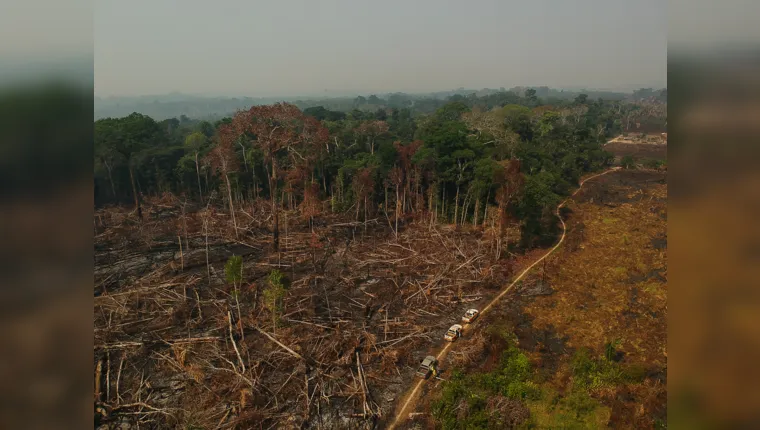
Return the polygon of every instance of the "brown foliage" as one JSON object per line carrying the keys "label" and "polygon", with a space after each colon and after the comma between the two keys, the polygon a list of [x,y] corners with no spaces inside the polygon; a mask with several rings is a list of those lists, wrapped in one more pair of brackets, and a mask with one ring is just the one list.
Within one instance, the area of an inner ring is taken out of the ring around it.
{"label": "brown foliage", "polygon": [[503,396],[495,396],[488,399],[487,408],[491,417],[496,417],[504,428],[513,428],[523,422],[530,416],[530,412],[524,403],[518,400],[510,399]]}
{"label": "brown foliage", "polygon": [[261,149],[264,154],[266,162],[270,164],[269,171],[270,198],[273,215],[272,220],[273,245],[277,250],[279,241],[279,221],[277,205],[278,193],[278,182],[282,171],[287,172],[287,186],[290,193],[299,188],[299,184],[303,183],[326,147],[329,137],[329,131],[315,118],[303,114],[297,106],[289,103],[278,103],[271,105],[253,106],[247,111],[238,112],[233,118],[232,125],[236,136],[246,136],[253,139],[253,145]]}
{"label": "brown foliage", "polygon": [[374,191],[374,168],[370,167],[366,167],[357,171],[357,172],[354,176],[352,186],[358,199],[363,199],[372,195]]}
{"label": "brown foliage", "polygon": [[324,150],[329,139],[329,131],[315,118],[305,115],[295,105],[288,103],[278,103],[273,105],[253,106],[247,111],[238,112],[233,119],[232,126],[238,136],[245,135],[253,138],[253,145],[258,147],[263,151],[267,162],[280,155],[287,155],[293,166],[306,171],[312,168],[315,161]]}
{"label": "brown foliage", "polygon": [[452,354],[451,363],[454,367],[462,368],[471,365],[483,357],[486,350],[486,340],[482,333],[478,333],[466,342],[462,343],[460,350]]}
{"label": "brown foliage", "polygon": [[395,165],[389,172],[388,176],[388,180],[389,184],[399,189],[403,182],[403,174],[401,168]]}
{"label": "brown foliage", "polygon": [[224,175],[236,171],[240,167],[235,153],[234,144],[238,136],[232,126],[228,124],[224,124],[219,127],[217,138],[217,143],[208,155],[204,158],[205,164],[209,165],[214,170],[220,172]]}
{"label": "brown foliage", "polygon": [[422,146],[423,142],[420,140],[416,140],[405,145],[404,145],[399,141],[394,142],[394,145],[398,152],[400,165],[404,172],[410,172],[412,168],[412,158],[419,148]]}
{"label": "brown foliage", "polygon": [[305,188],[303,201],[300,206],[301,216],[306,220],[318,215],[321,211],[321,204],[318,196],[319,190],[319,184],[313,183]]}

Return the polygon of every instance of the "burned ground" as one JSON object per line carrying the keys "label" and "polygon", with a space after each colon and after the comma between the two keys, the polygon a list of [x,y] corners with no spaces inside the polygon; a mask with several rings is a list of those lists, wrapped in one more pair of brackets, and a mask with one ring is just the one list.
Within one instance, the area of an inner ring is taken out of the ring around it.
{"label": "burned ground", "polygon": [[614,142],[606,145],[605,149],[620,157],[629,155],[636,159],[644,159],[665,160],[667,157],[667,145],[640,143],[642,144],[630,143]]}
{"label": "burned ground", "polygon": [[[210,207],[189,207],[171,195],[145,202],[146,220],[140,222],[120,207],[99,210],[95,217],[95,323],[96,425],[102,428],[157,427],[208,428],[370,428],[391,413],[398,395],[406,389],[420,360],[442,342],[442,333],[463,311],[497,292],[520,261],[513,258],[496,259],[492,228],[431,226],[425,221],[402,223],[397,237],[386,218],[361,223],[333,214],[317,219],[312,232],[307,221],[283,212],[280,252],[272,252],[265,203],[238,211],[239,237],[232,232],[227,214]],[[286,276],[288,288],[280,310],[274,313],[266,304],[268,277],[276,269]],[[231,255],[242,256],[242,280],[228,283],[224,266]],[[518,241],[517,231],[510,230],[510,241]]]}
{"label": "burned ground", "polygon": [[652,135],[637,135],[621,136],[607,143],[603,149],[613,154],[619,161],[622,157],[629,156],[640,162],[646,162],[651,160],[664,161],[667,159],[667,142],[662,136],[658,134]]}

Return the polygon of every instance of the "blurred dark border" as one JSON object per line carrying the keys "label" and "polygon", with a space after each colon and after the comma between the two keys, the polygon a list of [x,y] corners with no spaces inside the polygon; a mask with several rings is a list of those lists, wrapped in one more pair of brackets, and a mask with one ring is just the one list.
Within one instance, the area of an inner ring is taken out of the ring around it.
{"label": "blurred dark border", "polygon": [[[760,428],[760,278],[760,173],[760,44],[729,43],[708,48],[670,49],[668,60],[669,118],[669,234],[668,409],[669,426],[678,429],[736,428]],[[714,23],[730,31],[731,22]]]}
{"label": "blurred dark border", "polygon": [[0,340],[3,350],[0,361],[0,428],[17,429],[82,429],[92,425],[92,382],[93,192],[93,63],[91,57],[40,62],[22,58],[3,58],[0,64],[0,175]]}

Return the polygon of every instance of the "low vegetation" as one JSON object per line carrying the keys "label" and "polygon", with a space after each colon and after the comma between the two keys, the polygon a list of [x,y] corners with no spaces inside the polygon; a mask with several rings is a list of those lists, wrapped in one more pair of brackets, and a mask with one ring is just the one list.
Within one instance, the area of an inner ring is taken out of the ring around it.
{"label": "low vegetation", "polygon": [[510,427],[520,423],[528,417],[528,412],[523,402],[540,398],[541,394],[537,385],[532,382],[533,372],[529,359],[514,344],[514,340],[505,336],[504,340],[508,345],[501,355],[499,363],[493,371],[482,373],[471,373],[465,374],[460,371],[454,371],[450,380],[445,384],[439,398],[432,403],[432,414],[444,429],[475,428],[499,428]]}
{"label": "low vegetation", "polygon": [[610,409],[591,396],[596,390],[643,382],[645,371],[641,366],[620,364],[616,361],[617,353],[615,340],[605,345],[605,354],[601,357],[594,357],[588,349],[582,348],[576,351],[571,362],[572,375],[568,391],[561,395],[552,388],[552,384],[541,380],[526,353],[516,346],[516,337],[512,334],[496,331],[506,345],[495,368],[488,372],[476,372],[464,373],[460,370],[455,370],[431,406],[432,415],[443,429],[534,428],[597,428],[606,426],[610,416]]}

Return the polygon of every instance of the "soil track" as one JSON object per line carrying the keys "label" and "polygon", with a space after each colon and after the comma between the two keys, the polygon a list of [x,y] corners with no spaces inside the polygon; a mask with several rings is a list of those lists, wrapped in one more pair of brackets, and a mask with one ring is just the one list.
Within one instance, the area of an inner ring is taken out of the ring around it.
{"label": "soil track", "polygon": [[649,136],[645,139],[639,138],[627,138],[622,136],[618,136],[604,144],[604,149],[612,153],[618,158],[626,156],[630,156],[639,159],[644,159],[667,160],[667,144],[665,140],[661,140],[656,136]]}
{"label": "soil track", "polygon": [[[526,268],[509,284],[481,310],[481,317],[485,314],[523,278],[528,273],[537,265],[543,261],[550,255],[564,242],[567,231],[567,227],[560,213],[561,208],[581,190],[586,182],[592,179],[620,170],[620,167],[615,167],[601,173],[590,176],[581,181],[579,186],[573,194],[561,202],[556,209],[556,213],[562,225],[562,233],[557,243],[547,252]],[[411,392],[406,396],[406,400],[395,415],[388,429],[392,429],[404,421],[404,417],[408,409],[412,408],[416,405],[417,395],[426,380],[420,379],[415,385]],[[440,361],[446,356],[449,351],[454,345],[454,343],[447,343],[439,352],[435,357]],[[482,321],[482,317],[474,323],[462,328],[462,333],[474,329],[478,321]]]}

